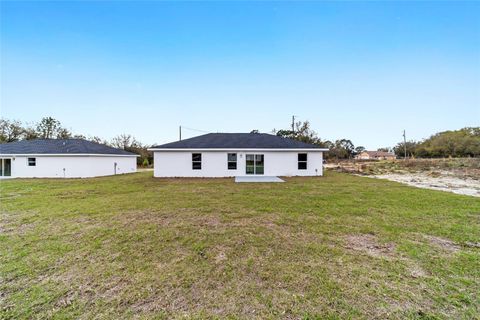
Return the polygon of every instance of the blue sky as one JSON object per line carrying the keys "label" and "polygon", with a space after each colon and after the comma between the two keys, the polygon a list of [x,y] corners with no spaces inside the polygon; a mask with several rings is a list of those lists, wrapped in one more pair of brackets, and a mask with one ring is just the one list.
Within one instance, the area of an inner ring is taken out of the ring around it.
{"label": "blue sky", "polygon": [[[1,46],[0,113],[2,117],[30,122],[51,115],[75,132],[109,138],[120,133],[129,133],[148,144],[177,140],[179,125],[214,132],[248,132],[254,128],[264,132],[289,126],[292,115],[311,122],[313,128],[324,139],[349,138],[357,145],[373,148],[393,145],[402,139],[402,130],[406,128],[408,139],[422,139],[438,131],[480,125],[480,2],[165,2],[1,2],[0,23]],[[185,130],[184,138],[200,132]]]}

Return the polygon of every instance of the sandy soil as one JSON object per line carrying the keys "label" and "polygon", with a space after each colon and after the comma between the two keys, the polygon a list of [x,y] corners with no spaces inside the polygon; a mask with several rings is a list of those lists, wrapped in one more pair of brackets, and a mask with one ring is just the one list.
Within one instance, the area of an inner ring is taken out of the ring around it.
{"label": "sandy soil", "polygon": [[467,178],[462,178],[453,176],[446,173],[443,175],[437,177],[433,177],[425,173],[408,173],[404,174],[394,173],[390,173],[390,174],[374,175],[366,177],[385,179],[398,182],[417,187],[450,192],[458,194],[480,197],[480,180],[478,180]]}

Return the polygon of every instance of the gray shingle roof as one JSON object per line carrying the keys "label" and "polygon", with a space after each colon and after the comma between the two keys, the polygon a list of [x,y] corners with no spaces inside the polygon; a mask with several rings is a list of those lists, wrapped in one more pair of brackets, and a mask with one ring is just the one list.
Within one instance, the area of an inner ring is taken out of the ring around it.
{"label": "gray shingle roof", "polygon": [[123,155],[136,155],[136,154],[120,149],[118,149],[101,144],[81,139],[38,139],[34,140],[24,140],[10,143],[0,144],[0,154],[70,154],[100,154]]}
{"label": "gray shingle roof", "polygon": [[316,148],[321,149],[319,146],[298,141],[274,135],[262,133],[211,133],[179,141],[161,145],[153,146],[152,149],[301,149],[308,148],[306,149]]}

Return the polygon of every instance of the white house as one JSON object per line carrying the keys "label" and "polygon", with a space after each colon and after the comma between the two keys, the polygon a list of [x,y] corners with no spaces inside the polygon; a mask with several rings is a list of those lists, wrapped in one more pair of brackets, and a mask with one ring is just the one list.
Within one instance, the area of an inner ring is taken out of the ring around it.
{"label": "white house", "polygon": [[81,178],[103,176],[136,172],[136,160],[139,155],[82,139],[36,139],[0,144],[0,178]]}
{"label": "white house", "polygon": [[255,133],[212,133],[171,143],[155,146],[149,149],[154,152],[154,177],[225,177],[259,175],[270,176],[321,176],[323,172],[323,152],[328,151],[317,146],[269,134]]}

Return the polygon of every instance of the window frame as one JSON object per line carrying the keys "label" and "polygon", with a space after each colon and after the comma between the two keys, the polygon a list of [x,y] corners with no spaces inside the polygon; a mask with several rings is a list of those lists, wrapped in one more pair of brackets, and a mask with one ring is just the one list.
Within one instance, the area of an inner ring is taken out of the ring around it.
{"label": "window frame", "polygon": [[[192,170],[202,170],[202,153],[192,153]],[[196,155],[200,156],[199,157],[199,160],[194,160]],[[196,165],[199,165],[197,168]]]}
{"label": "window frame", "polygon": [[[237,153],[227,153],[227,170],[237,170],[237,167],[238,157]],[[230,160],[230,156],[234,154],[235,160]],[[232,164],[232,168],[231,166]]]}
{"label": "window frame", "polygon": [[[300,170],[307,170],[308,168],[308,153],[298,153],[297,158],[297,169]],[[300,156],[302,156],[305,155],[305,160],[300,160]]]}
{"label": "window frame", "polygon": [[[27,166],[31,167],[35,167],[36,165],[36,157],[27,157]],[[32,159],[33,161],[33,162],[31,161]]]}

